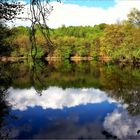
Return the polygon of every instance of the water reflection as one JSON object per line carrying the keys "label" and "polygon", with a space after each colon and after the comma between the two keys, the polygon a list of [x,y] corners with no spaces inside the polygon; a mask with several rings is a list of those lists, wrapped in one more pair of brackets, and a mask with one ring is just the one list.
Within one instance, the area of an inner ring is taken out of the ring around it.
{"label": "water reflection", "polygon": [[78,139],[87,138],[103,138],[101,139],[110,138],[140,138],[140,135],[137,133],[140,128],[140,115],[135,116],[131,116],[126,109],[129,106],[121,101],[117,101],[109,96],[105,92],[98,89],[90,88],[69,88],[63,89],[59,87],[50,87],[46,90],[42,90],[42,96],[39,96],[34,88],[28,89],[15,89],[11,87],[7,90],[8,94],[5,100],[10,106],[11,104],[12,113],[19,117],[20,121],[11,120],[10,125],[7,126],[10,130],[8,134],[9,138],[80,138]]}
{"label": "water reflection", "polygon": [[15,89],[12,87],[8,89],[8,95],[5,100],[11,107],[11,113],[17,115],[20,120],[14,121],[7,118],[8,122],[11,122],[6,126],[10,130],[8,134],[9,138],[68,138],[106,138],[102,133],[104,129],[102,123],[103,125],[104,118],[107,114],[112,112],[115,108],[120,106],[124,108],[114,100],[112,98],[108,97],[106,93],[98,89],[90,88],[81,88],[83,89],[75,88],[70,88],[64,89],[57,87],[50,87],[46,90],[42,90],[42,96],[39,96],[34,88],[28,89]]}
{"label": "water reflection", "polygon": [[49,63],[51,64],[38,63],[35,67],[28,63],[8,63],[0,64],[0,94],[0,114],[0,138],[12,138],[16,139],[37,138],[54,138],[69,139],[73,138],[78,139],[86,138],[101,139],[109,138],[113,139],[115,138],[126,139],[140,139],[140,106],[140,69],[131,67],[122,67],[114,65],[105,65],[93,62],[81,62],[76,64],[68,62],[66,63]]}

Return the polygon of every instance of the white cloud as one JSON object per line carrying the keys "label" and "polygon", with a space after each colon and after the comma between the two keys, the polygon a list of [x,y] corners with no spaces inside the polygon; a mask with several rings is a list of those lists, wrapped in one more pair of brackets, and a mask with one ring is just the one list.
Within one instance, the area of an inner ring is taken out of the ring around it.
{"label": "white cloud", "polygon": [[[92,26],[96,24],[105,23],[110,23],[108,24],[114,23],[119,20],[122,20],[127,18],[127,15],[131,9],[135,7],[136,8],[140,10],[140,1],[136,0],[116,0],[116,5],[107,9],[99,8],[95,7],[91,7],[81,6],[73,4],[65,4],[56,2],[52,2],[50,3],[54,8],[54,9],[49,17],[47,22],[50,27],[55,28],[59,27],[64,24],[67,26],[76,26],[81,25],[85,26],[86,25],[90,25]],[[18,25],[30,26],[30,22],[17,20],[15,24]],[[26,9],[23,16],[25,17],[27,16]],[[28,6],[29,5],[25,6],[28,7]]]}
{"label": "white cloud", "polygon": [[114,23],[118,20],[126,19],[127,15],[132,8],[134,7],[140,9],[140,1],[123,1],[117,0],[116,3],[116,5],[107,9],[91,7],[81,6],[70,4],[63,4],[53,3],[54,7],[54,10],[51,15],[48,22],[50,26],[55,27],[61,26],[63,24],[67,25],[65,26],[76,25],[93,25],[101,23]]}
{"label": "white cloud", "polygon": [[12,107],[12,109],[17,110],[25,110],[29,107],[33,107],[38,106],[42,107],[44,109],[50,108],[55,109],[62,109],[65,107],[72,107],[80,105],[85,105],[89,103],[100,103],[104,101],[107,101],[111,103],[116,101],[108,97],[105,92],[101,91],[98,89],[91,88],[87,89],[77,89],[69,88],[64,90],[64,89],[56,87],[51,87],[46,90],[43,90],[42,92],[42,96],[39,96],[36,92],[34,88],[28,89],[17,89],[9,88],[8,92],[10,93],[6,99],[8,102]]}
{"label": "white cloud", "polygon": [[125,138],[130,139],[130,138],[133,139],[140,138],[140,134],[137,134],[137,131],[140,130],[140,116],[132,116],[125,110],[119,109],[117,109],[115,110],[106,117],[104,123],[104,128],[111,133],[121,139],[127,139]]}

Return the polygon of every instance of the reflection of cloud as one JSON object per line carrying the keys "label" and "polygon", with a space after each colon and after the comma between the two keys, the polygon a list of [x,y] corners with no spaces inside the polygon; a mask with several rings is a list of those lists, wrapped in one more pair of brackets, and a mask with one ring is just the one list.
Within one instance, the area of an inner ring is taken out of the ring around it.
{"label": "reflection of cloud", "polygon": [[102,126],[101,123],[97,122],[90,122],[84,123],[82,124],[78,123],[78,119],[77,116],[70,116],[64,119],[58,119],[58,118],[53,120],[53,122],[50,127],[44,127],[40,129],[41,130],[32,137],[35,139],[68,139],[76,139],[80,138],[87,139],[87,138],[91,139],[96,138],[105,139],[105,136],[101,134],[102,130]]}
{"label": "reflection of cloud", "polygon": [[84,89],[79,89],[69,88],[64,90],[64,89],[56,87],[51,87],[47,89],[42,91],[42,96],[39,96],[36,92],[34,88],[28,89],[17,89],[9,88],[9,95],[6,100],[13,106],[13,109],[26,110],[28,106],[29,107],[32,107],[39,106],[43,108],[44,109],[50,108],[55,109],[62,109],[65,107],[73,107],[79,105],[85,105],[89,103],[100,103],[104,101],[112,102],[116,102],[114,100],[108,97],[107,96],[105,92],[101,91],[98,89],[91,88],[87,89],[83,88]]}
{"label": "reflection of cloud", "polygon": [[138,134],[137,133],[138,130],[140,130],[140,116],[130,116],[126,110],[118,109],[114,110],[111,114],[107,114],[109,115],[105,118],[104,126],[106,130],[112,133],[114,134],[112,135],[116,135],[119,138],[140,138],[140,135]]}
{"label": "reflection of cloud", "polygon": [[[46,119],[48,116],[43,120],[43,124],[36,126],[36,116],[29,118],[30,121],[21,121],[24,122],[16,126],[12,125],[10,125],[10,129],[7,129],[7,133],[8,139],[22,139],[24,135],[24,139],[30,138],[31,139],[74,139],[81,138],[88,139],[86,138],[93,139],[105,139],[105,137],[102,133],[103,129],[102,124],[99,119],[92,121],[89,122],[89,121],[82,123],[79,122],[79,117],[76,111],[75,113],[74,113],[70,113],[69,116],[65,117],[56,117],[55,114],[51,121],[50,120],[48,124]],[[3,130],[2,134],[6,131],[4,130]],[[27,116],[23,116],[24,118]]]}
{"label": "reflection of cloud", "polygon": [[[15,126],[13,125],[15,124],[10,124],[10,128],[4,129],[2,132],[3,135],[1,136],[8,136],[3,138],[7,139],[22,139],[24,135],[24,139],[30,138],[31,139],[58,139],[58,138],[62,139],[66,139],[87,138],[98,138],[105,139],[105,136],[101,133],[103,129],[102,126],[102,125],[99,120],[96,120],[92,122],[80,123],[79,122],[79,117],[77,113],[73,114],[73,113],[68,116],[63,118],[64,117],[57,117],[55,116],[49,123],[45,123],[47,122],[47,120],[43,120],[43,124],[36,126],[36,118],[35,116],[30,119],[30,121],[21,121],[23,122]],[[27,116],[23,116],[24,118]]]}

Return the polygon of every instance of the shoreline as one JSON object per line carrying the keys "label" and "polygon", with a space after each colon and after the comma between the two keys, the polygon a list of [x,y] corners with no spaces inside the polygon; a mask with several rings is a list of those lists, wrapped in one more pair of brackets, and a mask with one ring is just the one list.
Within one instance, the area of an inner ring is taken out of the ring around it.
{"label": "shoreline", "polygon": [[7,62],[5,61],[13,62],[23,60],[27,60],[29,58],[25,57],[13,57],[5,56],[1,56],[0,59],[1,62]]}
{"label": "shoreline", "polygon": [[[117,64],[131,64],[140,66],[140,58],[134,60],[132,59],[115,60],[113,61],[111,58],[107,57],[100,57],[99,59],[95,59],[92,57],[90,57],[86,56],[88,57],[73,56],[67,59],[64,59],[60,57],[47,57],[43,58],[45,61],[51,61],[49,62],[53,61],[51,62],[60,61],[67,60],[75,62],[86,61],[90,61],[94,60],[102,62],[111,62]],[[13,57],[5,56],[1,56],[0,58],[0,62],[14,62],[21,61],[30,60],[30,58],[26,57]],[[42,58],[36,58],[41,60]]]}

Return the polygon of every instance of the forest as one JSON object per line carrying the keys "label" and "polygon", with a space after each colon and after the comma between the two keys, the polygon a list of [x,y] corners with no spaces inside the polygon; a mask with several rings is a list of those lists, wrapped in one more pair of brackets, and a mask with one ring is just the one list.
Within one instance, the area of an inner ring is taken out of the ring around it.
{"label": "forest", "polygon": [[[136,9],[132,9],[128,15],[128,19],[124,21],[117,22],[116,24],[107,24],[103,23],[98,25],[90,26],[71,26],[67,27],[64,25],[56,29],[49,29],[50,39],[53,44],[51,51],[46,42],[45,38],[40,29],[40,25],[36,24],[35,26],[35,30],[36,50],[32,50],[35,54],[37,49],[36,59],[49,59],[53,58],[61,60],[66,59],[74,59],[78,58],[80,59],[84,58],[88,59],[101,60],[116,62],[120,62],[125,61],[123,62],[140,63],[140,11]],[[2,23],[0,25],[0,39],[1,37],[0,44],[0,58],[5,57],[17,58],[30,59],[31,55],[31,43],[30,39],[31,33],[30,35],[31,30],[30,27],[25,27],[21,26],[10,28]],[[43,29],[45,33],[45,29]]]}

